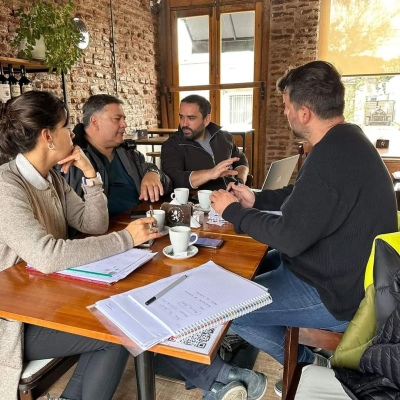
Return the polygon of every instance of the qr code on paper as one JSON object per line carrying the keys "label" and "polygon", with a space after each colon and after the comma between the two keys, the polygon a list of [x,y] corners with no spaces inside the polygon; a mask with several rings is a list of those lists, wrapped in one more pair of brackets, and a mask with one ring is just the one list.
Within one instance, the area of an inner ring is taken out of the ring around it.
{"label": "qr code on paper", "polygon": [[[189,346],[196,348],[205,348],[210,340],[216,328],[210,328],[196,333],[190,336],[184,338],[178,341],[180,343],[184,345]],[[173,340],[169,339],[171,340],[169,341],[175,341]]]}

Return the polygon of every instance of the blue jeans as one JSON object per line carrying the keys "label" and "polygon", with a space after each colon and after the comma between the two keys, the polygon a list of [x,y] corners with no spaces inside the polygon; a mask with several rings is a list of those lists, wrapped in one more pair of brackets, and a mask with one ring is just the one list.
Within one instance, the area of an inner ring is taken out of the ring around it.
{"label": "blue jeans", "polygon": [[[268,264],[270,271],[256,277],[255,281],[269,289],[273,302],[265,307],[250,313],[233,321],[232,329],[248,342],[270,355],[283,365],[284,355],[285,333],[287,326],[318,328],[339,332],[343,332],[348,325],[348,321],[338,321],[331,315],[322,302],[316,289],[296,277],[282,262],[278,251],[272,250],[268,254],[265,260]],[[171,363],[182,375],[186,380],[187,387],[195,386],[207,391],[216,378],[223,364],[218,355],[210,366],[178,359],[174,359]],[[315,357],[311,350],[304,346],[299,346],[298,361],[313,363]]]}
{"label": "blue jeans", "polygon": [[[272,357],[283,365],[285,332],[287,326],[293,326],[324,329],[337,332],[344,332],[349,321],[339,321],[333,317],[322,302],[316,289],[294,275],[281,259],[280,254],[277,250],[271,250],[265,259],[270,271],[256,277],[255,281],[269,289],[273,302],[262,308],[233,321],[232,329],[247,341],[256,347],[272,356]],[[315,355],[305,346],[299,346],[298,361],[313,363]]]}

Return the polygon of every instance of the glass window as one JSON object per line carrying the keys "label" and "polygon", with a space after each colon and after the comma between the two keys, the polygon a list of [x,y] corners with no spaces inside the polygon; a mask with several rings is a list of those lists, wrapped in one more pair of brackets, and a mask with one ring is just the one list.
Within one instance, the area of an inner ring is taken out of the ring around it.
{"label": "glass window", "polygon": [[388,139],[390,142],[390,154],[385,154],[400,157],[400,75],[371,75],[366,76],[346,76],[342,78],[346,88],[346,96],[345,117],[348,122],[354,122],[361,127],[374,145],[378,139]]}

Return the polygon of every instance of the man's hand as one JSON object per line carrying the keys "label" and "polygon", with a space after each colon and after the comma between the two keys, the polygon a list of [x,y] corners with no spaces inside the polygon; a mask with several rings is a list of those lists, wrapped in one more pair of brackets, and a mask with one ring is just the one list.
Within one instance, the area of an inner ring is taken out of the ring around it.
{"label": "man's hand", "polygon": [[223,161],[217,164],[214,168],[210,170],[210,177],[213,181],[214,180],[221,177],[228,176],[234,176],[238,174],[238,171],[232,169],[232,164],[235,162],[239,161],[240,159],[236,157],[234,157]]}
{"label": "man's hand", "polygon": [[232,183],[228,184],[227,190],[231,192],[241,204],[244,208],[249,208],[253,207],[255,201],[255,197],[254,193],[250,188],[243,184],[240,184],[236,185],[235,183]]}
{"label": "man's hand", "polygon": [[145,174],[141,182],[141,190],[139,200],[143,200],[147,201],[150,199],[151,202],[158,201],[160,196],[164,195],[162,184],[159,177],[158,173],[150,171]]}
{"label": "man's hand", "polygon": [[217,191],[213,191],[210,197],[211,201],[211,205],[216,212],[220,215],[223,213],[227,206],[231,204],[231,203],[238,202],[238,199],[232,194],[225,190],[221,189]]}
{"label": "man's hand", "polygon": [[232,169],[232,164],[241,159],[234,157],[226,160],[222,161],[215,166],[211,169],[193,171],[190,177],[190,182],[193,188],[197,188],[202,185],[210,181],[226,176],[236,176],[238,173],[238,171]]}
{"label": "man's hand", "polygon": [[71,155],[59,161],[58,164],[61,165],[61,172],[67,174],[71,165],[73,165],[82,171],[86,178],[93,178],[96,176],[96,172],[89,160],[79,146],[75,145],[72,149]]}

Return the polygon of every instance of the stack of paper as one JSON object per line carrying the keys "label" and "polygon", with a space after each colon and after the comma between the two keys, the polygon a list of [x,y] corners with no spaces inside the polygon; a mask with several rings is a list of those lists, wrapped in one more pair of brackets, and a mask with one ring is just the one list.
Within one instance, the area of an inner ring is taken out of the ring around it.
{"label": "stack of paper", "polygon": [[[103,259],[99,261],[60,271],[55,273],[58,275],[86,281],[107,284],[112,284],[124,278],[136,269],[154,257],[158,253],[152,253],[147,250],[133,248],[125,252]],[[27,268],[34,269],[28,265]]]}
{"label": "stack of paper", "polygon": [[[211,261],[198,267],[139,288],[128,291],[97,302],[95,307],[140,347],[145,350],[171,337],[180,339],[222,324],[270,303],[272,300],[266,288],[217,266]],[[186,275],[186,279],[180,279],[182,275]]]}

